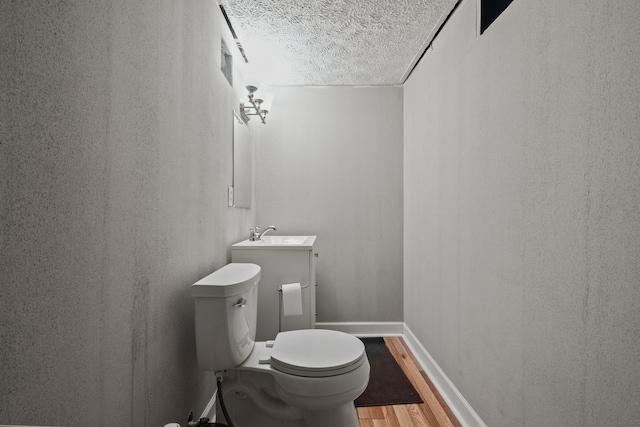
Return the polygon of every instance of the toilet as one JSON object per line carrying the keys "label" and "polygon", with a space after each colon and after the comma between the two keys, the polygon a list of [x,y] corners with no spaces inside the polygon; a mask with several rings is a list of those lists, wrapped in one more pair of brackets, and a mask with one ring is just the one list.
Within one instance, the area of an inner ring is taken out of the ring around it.
{"label": "toilet", "polygon": [[[257,315],[257,291],[260,278],[260,266],[249,263],[230,263],[192,285],[191,294],[195,302],[196,349],[199,367],[205,371],[213,371],[221,379],[226,404],[228,395],[242,399],[238,403],[243,409],[235,412],[245,421],[247,427],[254,425],[277,425],[315,427],[326,426],[359,427],[354,401],[364,391],[368,383],[370,366],[362,342],[357,338],[342,332],[318,329],[308,329],[280,332],[273,341],[255,342]],[[246,427],[232,416],[233,423],[238,427]]]}

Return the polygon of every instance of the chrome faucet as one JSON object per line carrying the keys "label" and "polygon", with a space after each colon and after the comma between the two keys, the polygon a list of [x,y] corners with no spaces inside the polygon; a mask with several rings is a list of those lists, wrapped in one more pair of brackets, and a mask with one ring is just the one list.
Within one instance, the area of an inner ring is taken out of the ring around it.
{"label": "chrome faucet", "polygon": [[259,231],[258,234],[258,240],[262,239],[262,238],[267,232],[271,230],[276,231],[277,231],[275,226],[272,225],[265,228],[265,230],[260,233]]}
{"label": "chrome faucet", "polygon": [[276,227],[272,225],[272,226],[267,227],[264,231],[260,232],[260,226],[255,227],[250,229],[250,234],[249,241],[256,241],[261,240],[261,239],[267,232],[271,230],[276,231]]}

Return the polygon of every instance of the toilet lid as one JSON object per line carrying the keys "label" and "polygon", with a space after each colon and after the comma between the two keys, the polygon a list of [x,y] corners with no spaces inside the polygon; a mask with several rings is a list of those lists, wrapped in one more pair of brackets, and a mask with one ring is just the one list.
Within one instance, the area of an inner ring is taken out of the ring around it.
{"label": "toilet lid", "polygon": [[281,332],[276,337],[271,354],[271,365],[274,369],[297,376],[314,377],[322,377],[338,375],[354,370],[361,365],[366,357],[364,345],[358,338],[342,332],[328,330],[312,329]]}

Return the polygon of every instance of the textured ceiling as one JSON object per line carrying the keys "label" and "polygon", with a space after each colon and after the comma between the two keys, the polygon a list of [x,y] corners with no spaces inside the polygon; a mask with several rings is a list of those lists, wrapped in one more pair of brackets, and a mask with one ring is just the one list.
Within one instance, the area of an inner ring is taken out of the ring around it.
{"label": "textured ceiling", "polygon": [[377,1],[353,0],[220,0],[244,50],[252,70],[250,78],[261,84],[284,85],[393,85],[402,83],[457,0],[381,0]]}

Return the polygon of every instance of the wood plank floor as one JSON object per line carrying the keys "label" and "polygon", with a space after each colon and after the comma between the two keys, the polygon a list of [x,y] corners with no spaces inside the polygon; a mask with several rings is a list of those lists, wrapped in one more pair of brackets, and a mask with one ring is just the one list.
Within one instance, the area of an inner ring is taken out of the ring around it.
{"label": "wood plank floor", "polygon": [[403,337],[385,337],[385,343],[400,366],[420,395],[424,403],[418,404],[368,407],[357,408],[360,427],[461,427],[461,425],[453,414],[404,342]]}

